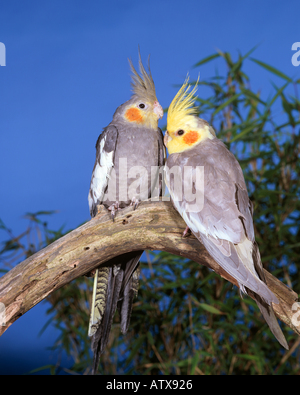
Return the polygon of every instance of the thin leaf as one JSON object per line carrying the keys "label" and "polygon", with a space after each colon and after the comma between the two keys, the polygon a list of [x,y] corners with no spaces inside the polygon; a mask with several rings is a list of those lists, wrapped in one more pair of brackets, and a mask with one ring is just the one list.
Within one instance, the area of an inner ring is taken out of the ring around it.
{"label": "thin leaf", "polygon": [[207,311],[213,314],[221,315],[228,314],[222,312],[213,306],[209,305],[205,303],[201,303],[199,302],[194,298],[192,298],[192,299],[196,305],[200,307],[206,311]]}
{"label": "thin leaf", "polygon": [[251,60],[269,71],[278,76],[290,82],[293,82],[292,79],[272,66],[269,65],[256,59],[252,58],[249,59]]}
{"label": "thin leaf", "polygon": [[211,55],[207,57],[196,63],[193,67],[194,68],[206,63],[220,56],[221,55],[217,53],[212,55]]}
{"label": "thin leaf", "polygon": [[243,88],[242,91],[245,95],[255,100],[256,101],[260,102],[261,104],[266,105],[266,103],[259,98],[258,95],[247,89]]}
{"label": "thin leaf", "polygon": [[193,357],[191,363],[191,370],[190,374],[193,375],[194,375],[196,367],[197,367],[200,357],[200,353],[197,352]]}
{"label": "thin leaf", "polygon": [[227,106],[237,99],[240,95],[241,97],[241,93],[238,93],[236,94],[231,97],[226,101],[219,106],[213,113],[212,116],[214,116]]}

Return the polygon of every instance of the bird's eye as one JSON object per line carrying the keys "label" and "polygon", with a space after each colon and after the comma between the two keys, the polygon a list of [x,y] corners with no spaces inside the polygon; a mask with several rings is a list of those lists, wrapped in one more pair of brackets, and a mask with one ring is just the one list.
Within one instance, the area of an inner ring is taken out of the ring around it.
{"label": "bird's eye", "polygon": [[145,104],[144,103],[140,103],[139,106],[139,108],[143,109],[144,107],[145,109]]}
{"label": "bird's eye", "polygon": [[184,130],[180,130],[176,133],[180,136],[183,135],[185,133]]}

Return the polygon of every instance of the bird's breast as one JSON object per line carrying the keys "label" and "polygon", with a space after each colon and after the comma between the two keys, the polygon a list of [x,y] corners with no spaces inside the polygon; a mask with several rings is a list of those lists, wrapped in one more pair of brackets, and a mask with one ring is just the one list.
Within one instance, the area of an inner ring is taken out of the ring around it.
{"label": "bird's breast", "polygon": [[114,168],[108,183],[108,192],[111,191],[106,204],[110,204],[115,201],[119,201],[121,208],[129,205],[133,197],[137,198],[141,201],[150,198],[158,178],[158,158],[159,154],[158,145],[158,135],[157,131],[151,131],[147,130],[134,130],[131,132],[120,133],[119,135],[114,158]]}

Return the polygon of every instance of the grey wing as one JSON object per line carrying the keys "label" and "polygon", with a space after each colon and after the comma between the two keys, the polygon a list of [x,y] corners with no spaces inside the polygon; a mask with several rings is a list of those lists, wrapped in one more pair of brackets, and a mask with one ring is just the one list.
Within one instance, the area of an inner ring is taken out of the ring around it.
{"label": "grey wing", "polygon": [[[198,237],[202,242],[209,253],[220,265],[223,269],[238,281],[241,290],[253,297],[257,304],[270,329],[278,341],[284,348],[289,349],[287,343],[276,318],[274,312],[271,302],[275,303],[279,303],[275,295],[267,287],[262,265],[258,247],[256,242],[246,238],[241,243],[235,244],[226,240],[218,240],[214,239],[208,235],[200,234]],[[248,207],[251,212],[252,206],[248,203],[243,209],[239,206],[240,210],[246,215],[240,220],[245,222],[245,229],[248,234],[254,234],[253,225],[249,225],[247,222],[252,220],[252,214],[248,214]]]}
{"label": "grey wing", "polygon": [[114,166],[114,160],[115,152],[118,136],[118,131],[116,127],[112,125],[110,125],[104,129],[102,133],[99,137],[96,144],[96,159],[94,167],[92,174],[90,188],[88,196],[89,207],[91,216],[94,217],[97,213],[97,205],[101,204],[103,200],[104,194],[107,187],[111,171]]}
{"label": "grey wing", "polygon": [[164,137],[160,128],[158,128],[158,137],[159,155],[159,161],[158,165],[160,166],[164,166],[165,161],[166,157],[166,149],[164,145]]}
{"label": "grey wing", "polygon": [[[246,292],[245,286],[260,295],[270,304],[270,302],[278,303],[276,296],[271,292],[257,272],[252,255],[253,250],[254,234],[252,215],[252,210],[242,172],[237,161],[230,156],[226,156],[227,162],[222,161],[222,165],[209,162],[204,162],[204,185],[203,206],[199,211],[189,212],[189,202],[185,200],[184,193],[182,201],[174,201],[175,206],[193,233],[204,245],[210,254],[224,270],[237,280],[242,291]],[[197,163],[197,158],[192,156],[188,163],[195,170]],[[234,173],[227,170],[235,168]],[[171,197],[173,189],[171,184]]]}
{"label": "grey wing", "polygon": [[284,348],[288,349],[288,345],[275,316],[271,303],[279,303],[276,297],[267,287],[257,243],[255,241],[253,222],[253,205],[249,198],[241,169],[236,161],[237,170],[234,177],[230,177],[221,169],[217,167],[211,168],[209,164],[205,165],[206,179],[204,187],[204,206],[199,212],[187,212],[188,203],[183,199],[179,201],[174,200],[174,186],[167,173],[167,179],[173,202],[175,206],[184,219],[186,223],[198,239],[202,242],[209,253],[224,270],[237,280],[242,291],[250,294],[255,300],[262,314],[275,337]]}
{"label": "grey wing", "polygon": [[163,174],[166,157],[166,149],[164,143],[164,137],[160,128],[158,128],[158,140],[159,156],[158,160],[159,172],[159,196],[163,196],[165,192],[165,187],[163,179]]}
{"label": "grey wing", "polygon": [[[260,280],[264,283],[266,282],[258,246],[255,240],[255,237],[253,223],[253,205],[249,198],[246,190],[238,185],[237,187],[236,200],[238,207],[244,218],[241,218],[244,226],[247,237],[249,239],[252,241],[252,256],[254,268]],[[250,292],[247,288],[247,293],[251,294],[255,300],[259,308],[271,331],[276,338],[283,347],[288,350],[289,348],[286,340],[279,325],[274,312],[272,305],[267,303],[260,295],[260,293]]]}

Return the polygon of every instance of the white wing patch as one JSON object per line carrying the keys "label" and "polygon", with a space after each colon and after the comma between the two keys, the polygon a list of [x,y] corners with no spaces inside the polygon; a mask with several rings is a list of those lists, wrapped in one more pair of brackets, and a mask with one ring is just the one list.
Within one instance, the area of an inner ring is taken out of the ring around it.
{"label": "white wing patch", "polygon": [[252,255],[253,245],[252,241],[250,241],[246,237],[244,241],[240,243],[235,245],[235,248],[237,252],[239,257],[243,263],[251,272],[254,276],[257,276],[256,271],[255,269]]}
{"label": "white wing patch", "polygon": [[197,234],[199,232],[203,233],[203,234],[207,235],[207,230],[200,221],[199,217],[196,214],[198,213],[192,213],[188,216],[186,211],[185,210],[185,206],[184,202],[180,202],[176,200],[176,198],[173,193],[173,191],[169,189],[170,194],[173,200],[174,205],[177,210],[184,220],[187,225],[193,232]]}
{"label": "white wing patch", "polygon": [[113,160],[114,150],[108,153],[103,150],[106,140],[105,136],[101,141],[99,149],[100,157],[100,164],[98,161],[96,164],[92,176],[89,195],[88,194],[88,199],[90,211],[92,211],[92,207],[97,204],[97,202],[103,200],[104,192],[108,184],[108,181],[110,176],[111,170],[114,166]]}
{"label": "white wing patch", "polygon": [[200,219],[197,213],[190,213],[189,217],[185,211],[184,211],[182,215],[183,218],[186,223],[193,232],[196,233],[200,232],[201,233],[207,235],[207,230],[200,221]]}

